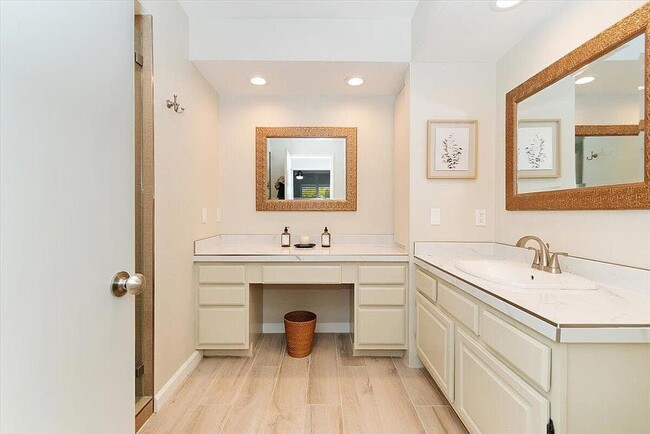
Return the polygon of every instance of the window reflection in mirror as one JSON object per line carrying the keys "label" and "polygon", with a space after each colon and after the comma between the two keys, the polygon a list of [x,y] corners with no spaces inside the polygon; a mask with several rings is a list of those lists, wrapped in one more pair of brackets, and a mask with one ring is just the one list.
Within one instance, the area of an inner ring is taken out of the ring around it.
{"label": "window reflection in mirror", "polygon": [[644,136],[641,121],[644,117],[645,35],[642,34],[575,72],[517,104],[517,192],[522,193],[643,182],[644,178]]}
{"label": "window reflection in mirror", "polygon": [[268,199],[275,200],[324,200],[333,199],[342,200],[346,199],[346,138],[284,138],[267,138],[268,166],[267,171],[269,175],[268,184]]}

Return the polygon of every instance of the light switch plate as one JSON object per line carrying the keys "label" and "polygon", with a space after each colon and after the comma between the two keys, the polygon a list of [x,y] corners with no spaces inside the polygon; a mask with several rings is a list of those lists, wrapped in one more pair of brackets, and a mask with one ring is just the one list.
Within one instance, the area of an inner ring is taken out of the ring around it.
{"label": "light switch plate", "polygon": [[216,213],[216,218],[217,222],[221,222],[222,218],[222,213],[220,208],[217,208]]}
{"label": "light switch plate", "polygon": [[203,224],[207,223],[208,217],[207,208],[202,208],[201,221],[202,225]]}
{"label": "light switch plate", "polygon": [[440,208],[431,208],[430,213],[430,225],[440,225],[441,223],[441,213]]}
{"label": "light switch plate", "polygon": [[475,212],[475,222],[476,226],[483,227],[487,225],[487,219],[486,210],[484,209],[476,209]]}

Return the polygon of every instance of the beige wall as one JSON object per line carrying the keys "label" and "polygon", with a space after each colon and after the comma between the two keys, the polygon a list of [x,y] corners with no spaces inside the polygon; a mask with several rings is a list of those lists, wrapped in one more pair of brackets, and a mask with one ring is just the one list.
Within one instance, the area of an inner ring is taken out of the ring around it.
{"label": "beige wall", "polygon": [[[494,234],[494,131],[495,68],[494,64],[478,63],[474,64],[412,63],[410,70],[410,241],[492,241]],[[428,119],[465,119],[478,121],[477,179],[427,179],[426,170],[427,123]],[[487,213],[487,227],[475,227],[475,209],[485,209]],[[432,227],[429,223],[430,208],[441,208],[441,225]]]}
{"label": "beige wall", "polygon": [[[195,348],[195,325],[192,299],[193,241],[217,233],[216,212],[218,201],[218,166],[217,125],[219,112],[218,95],[188,60],[188,19],[177,2],[143,1],[144,10],[153,15],[154,43],[154,87],[155,179],[155,341],[154,347],[155,379],[155,393],[159,390],[188,358]],[[165,100],[176,93],[186,110],[181,116],[166,108]],[[201,224],[201,210],[207,207],[209,218],[207,224]]]}
{"label": "beige wall", "polygon": [[521,235],[532,234],[540,236],[556,251],[566,251],[573,255],[643,267],[650,268],[650,210],[549,212],[535,211],[529,212],[505,210],[505,173],[504,169],[505,149],[505,93],[642,5],[644,1],[570,2],[535,32],[528,36],[499,60],[497,68],[497,151],[495,163],[496,207],[497,213],[496,242],[514,243]]}
{"label": "beige wall", "polygon": [[[350,98],[346,97],[264,97],[230,96],[223,95],[221,99],[220,126],[220,140],[222,151],[221,183],[223,216],[221,234],[279,234],[286,225],[294,237],[303,234],[320,234],[327,224],[335,239],[336,234],[393,234],[393,97]],[[349,126],[358,128],[358,208],[356,212],[259,212],[255,210],[255,130],[256,126]]]}

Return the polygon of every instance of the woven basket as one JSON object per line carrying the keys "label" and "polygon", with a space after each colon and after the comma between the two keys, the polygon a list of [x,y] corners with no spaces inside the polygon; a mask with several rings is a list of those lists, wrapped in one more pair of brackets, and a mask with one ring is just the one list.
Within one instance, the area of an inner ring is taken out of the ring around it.
{"label": "woven basket", "polygon": [[308,356],[312,351],[317,315],[308,311],[293,311],[288,313],[284,317],[284,321],[288,353],[291,357],[300,358]]}

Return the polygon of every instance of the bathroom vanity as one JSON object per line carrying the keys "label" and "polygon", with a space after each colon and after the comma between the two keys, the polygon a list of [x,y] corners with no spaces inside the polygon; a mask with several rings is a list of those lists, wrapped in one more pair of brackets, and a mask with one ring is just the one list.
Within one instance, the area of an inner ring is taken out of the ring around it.
{"label": "bathroom vanity", "polygon": [[281,248],[274,237],[259,237],[255,243],[224,241],[220,236],[195,242],[196,333],[196,348],[208,355],[251,355],[253,346],[262,331],[263,293],[265,287],[281,286],[294,289],[322,288],[327,291],[337,287],[350,291],[350,330],[353,334],[353,355],[381,355],[400,356],[407,347],[407,320],[408,256],[405,251],[390,244],[359,244],[337,245],[329,248],[315,247],[311,249]]}
{"label": "bathroom vanity", "polygon": [[471,433],[485,433],[647,433],[650,423],[650,271],[568,257],[561,260],[567,278],[572,274],[594,281],[596,289],[523,289],[485,279],[461,270],[468,262],[485,263],[490,261],[529,267],[533,256],[528,250],[492,243],[425,243],[415,244],[416,328],[417,354]]}

